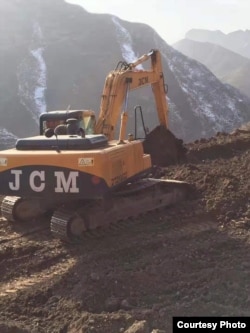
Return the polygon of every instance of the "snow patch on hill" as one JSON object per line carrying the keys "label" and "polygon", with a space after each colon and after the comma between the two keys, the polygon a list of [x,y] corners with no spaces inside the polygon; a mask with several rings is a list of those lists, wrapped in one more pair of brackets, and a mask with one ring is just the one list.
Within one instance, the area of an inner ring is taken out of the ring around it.
{"label": "snow patch on hill", "polygon": [[47,70],[45,62],[43,56],[44,49],[43,44],[43,37],[42,33],[41,28],[38,22],[33,23],[33,35],[28,53],[19,66],[17,76],[18,76],[19,86],[18,93],[21,102],[27,109],[31,114],[34,120],[38,123],[39,117],[41,113],[46,112],[45,92],[47,88],[46,82],[47,80]]}
{"label": "snow patch on hill", "polygon": [[0,127],[0,149],[4,149],[13,147],[15,143],[18,138],[17,136],[16,136],[12,133],[7,130],[7,129]]}
{"label": "snow patch on hill", "polygon": [[[133,49],[131,36],[127,29],[124,28],[116,16],[112,16],[112,20],[115,26],[116,36],[117,34],[117,40],[120,46],[123,58],[129,63],[134,62],[138,57]],[[143,67],[140,63],[136,68],[142,71]]]}

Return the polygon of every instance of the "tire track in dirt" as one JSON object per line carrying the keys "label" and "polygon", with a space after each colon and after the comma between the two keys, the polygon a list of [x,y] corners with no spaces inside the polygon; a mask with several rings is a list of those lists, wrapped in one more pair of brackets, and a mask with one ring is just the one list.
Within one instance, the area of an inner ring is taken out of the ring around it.
{"label": "tire track in dirt", "polygon": [[35,234],[39,234],[37,233],[42,232],[50,229],[47,227],[43,227],[41,228],[35,228],[27,232],[25,232],[21,234],[14,232],[10,237],[1,239],[0,237],[0,244],[3,244],[10,243],[18,239],[26,237]]}
{"label": "tire track in dirt", "polygon": [[64,260],[48,268],[31,275],[27,277],[21,277],[0,285],[0,297],[8,296],[9,294],[13,294],[19,291],[37,286],[38,284],[47,283],[55,277],[60,276],[65,273],[75,265],[76,261],[75,257],[70,259]]}

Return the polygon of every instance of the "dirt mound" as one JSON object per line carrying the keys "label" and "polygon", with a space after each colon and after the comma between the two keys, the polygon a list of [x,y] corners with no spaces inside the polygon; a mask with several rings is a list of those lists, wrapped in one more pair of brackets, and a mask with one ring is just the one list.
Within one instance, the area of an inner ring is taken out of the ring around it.
{"label": "dirt mound", "polygon": [[177,139],[171,131],[167,129],[163,126],[158,126],[150,132],[147,136],[143,143],[144,148],[144,152],[151,155],[152,163],[153,165],[162,166],[162,167],[178,163],[182,161],[185,157],[186,150],[181,139]]}
{"label": "dirt mound", "polygon": [[230,134],[219,133],[213,138],[200,140],[188,145],[187,163],[173,167],[169,167],[166,171],[167,177],[187,181],[195,184],[198,190],[198,195],[203,202],[208,212],[213,213],[219,221],[226,222],[240,218],[247,223],[250,216],[250,132],[240,131],[238,130]]}
{"label": "dirt mound", "polygon": [[226,159],[231,158],[238,155],[247,150],[250,149],[250,140],[249,142],[250,131],[240,130],[239,129],[229,134],[220,132],[217,133],[215,137],[207,139],[196,140],[196,141],[192,143],[187,145],[188,151],[188,161],[200,161],[208,159]]}

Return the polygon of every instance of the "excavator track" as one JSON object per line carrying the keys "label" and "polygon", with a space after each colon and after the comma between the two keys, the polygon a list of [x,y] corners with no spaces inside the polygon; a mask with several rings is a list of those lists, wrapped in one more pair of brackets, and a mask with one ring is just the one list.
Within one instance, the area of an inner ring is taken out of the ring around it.
{"label": "excavator track", "polygon": [[20,197],[14,196],[6,196],[2,198],[1,207],[1,213],[3,217],[9,221],[14,222],[16,221],[15,210],[15,206],[22,200]]}
{"label": "excavator track", "polygon": [[52,216],[51,221],[50,227],[51,231],[54,236],[63,240],[68,240],[68,225],[73,215],[73,211],[69,209],[63,208],[65,207],[61,207],[55,211]]}
{"label": "excavator track", "polygon": [[24,222],[29,221],[42,215],[47,211],[41,207],[39,200],[21,198],[16,196],[6,196],[2,198],[1,207],[1,214],[3,217],[9,221],[14,222]]}
{"label": "excavator track", "polygon": [[161,208],[173,205],[187,198],[193,191],[192,186],[185,182],[163,180],[150,178],[148,179],[143,179],[137,182],[128,185],[105,200],[101,201],[94,201],[90,204],[82,207],[80,206],[76,209],[66,209],[63,206],[57,209],[52,216],[50,228],[53,235],[65,241],[79,241],[88,232],[94,231],[108,226],[115,225],[120,221],[125,221],[132,218],[135,218],[142,214]]}

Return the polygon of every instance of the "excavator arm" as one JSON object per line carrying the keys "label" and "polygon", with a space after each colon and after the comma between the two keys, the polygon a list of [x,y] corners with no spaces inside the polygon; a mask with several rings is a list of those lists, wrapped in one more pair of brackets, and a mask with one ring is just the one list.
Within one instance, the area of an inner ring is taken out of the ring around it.
{"label": "excavator arm", "polygon": [[[135,62],[128,64],[123,64],[121,68],[110,72],[105,81],[101,102],[99,116],[96,125],[95,132],[99,134],[105,134],[108,138],[108,140],[114,140],[114,132],[120,115],[122,111],[122,107],[129,91],[137,89],[150,84],[152,87],[156,105],[159,122],[159,124],[165,126],[163,127],[168,128],[168,108],[166,96],[163,71],[162,70],[161,56],[158,50],[153,50],[139,58]],[[140,70],[136,69],[137,66],[148,60],[149,58],[151,61],[151,66],[150,70]]]}

